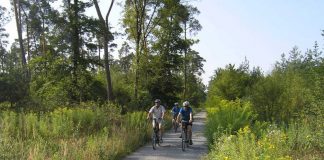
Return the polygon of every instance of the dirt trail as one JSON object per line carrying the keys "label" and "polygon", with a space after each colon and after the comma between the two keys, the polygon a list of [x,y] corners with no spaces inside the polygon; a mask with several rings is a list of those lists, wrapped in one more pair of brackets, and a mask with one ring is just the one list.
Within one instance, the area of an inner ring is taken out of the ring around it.
{"label": "dirt trail", "polygon": [[176,133],[173,131],[169,131],[164,134],[163,138],[163,142],[160,147],[155,150],[152,149],[151,143],[148,144],[140,148],[128,156],[123,159],[126,160],[196,160],[202,158],[200,157],[204,155],[208,152],[207,141],[204,135],[204,131],[206,116],[206,112],[201,112],[194,115],[193,136],[193,145],[186,149],[184,153],[181,148],[180,131]]}

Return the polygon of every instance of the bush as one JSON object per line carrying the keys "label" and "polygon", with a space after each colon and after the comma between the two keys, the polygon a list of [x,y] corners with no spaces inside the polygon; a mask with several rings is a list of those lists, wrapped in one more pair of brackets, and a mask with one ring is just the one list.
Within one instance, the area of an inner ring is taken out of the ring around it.
{"label": "bush", "polygon": [[239,159],[243,160],[258,159],[275,159],[286,160],[290,160],[293,158],[288,154],[289,148],[286,142],[287,138],[285,134],[278,129],[270,130],[266,133],[262,135],[260,139],[257,139],[254,133],[252,133],[249,126],[245,126],[244,128],[240,129],[236,135],[232,135],[224,134],[220,138],[216,139],[214,144],[212,150],[206,158],[207,159]]}
{"label": "bush", "polygon": [[215,106],[214,108],[210,108],[206,111],[208,111],[208,117],[206,127],[206,133],[208,141],[208,142],[212,142],[224,133],[234,134],[237,131],[242,127],[247,125],[251,123],[251,122],[255,116],[252,112],[250,103],[246,102],[243,102],[239,100],[233,101],[222,100],[219,105]]}

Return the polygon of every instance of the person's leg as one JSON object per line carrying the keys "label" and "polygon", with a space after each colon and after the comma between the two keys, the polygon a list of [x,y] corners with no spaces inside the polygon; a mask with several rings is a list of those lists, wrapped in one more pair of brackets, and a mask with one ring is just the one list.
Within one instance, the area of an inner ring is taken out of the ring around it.
{"label": "person's leg", "polygon": [[189,144],[192,145],[192,124],[188,124],[187,127],[188,134],[189,138]]}
{"label": "person's leg", "polygon": [[162,132],[163,134],[162,129],[163,131],[162,121],[160,121],[159,124],[159,132],[160,140],[162,140]]}
{"label": "person's leg", "polygon": [[173,115],[172,124],[175,125],[176,121],[176,115]]}
{"label": "person's leg", "polygon": [[[181,129],[182,130],[184,129],[182,128],[187,126],[185,122],[182,122],[179,124]],[[180,138],[182,138],[182,131],[179,137]],[[188,133],[188,132],[187,131],[187,133]]]}
{"label": "person's leg", "polygon": [[153,119],[152,124],[154,130],[155,127],[155,121]]}

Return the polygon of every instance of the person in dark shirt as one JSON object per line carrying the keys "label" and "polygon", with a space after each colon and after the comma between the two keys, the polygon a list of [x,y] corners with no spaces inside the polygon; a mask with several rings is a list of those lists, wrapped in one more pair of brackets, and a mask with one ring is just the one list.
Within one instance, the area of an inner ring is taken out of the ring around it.
{"label": "person in dark shirt", "polygon": [[190,105],[188,101],[185,101],[183,104],[183,106],[180,110],[177,118],[177,120],[180,124],[180,116],[181,118],[181,123],[182,125],[186,125],[187,127],[187,131],[189,139],[189,144],[191,145],[193,144],[192,139],[192,125],[193,119],[192,108],[188,106]]}

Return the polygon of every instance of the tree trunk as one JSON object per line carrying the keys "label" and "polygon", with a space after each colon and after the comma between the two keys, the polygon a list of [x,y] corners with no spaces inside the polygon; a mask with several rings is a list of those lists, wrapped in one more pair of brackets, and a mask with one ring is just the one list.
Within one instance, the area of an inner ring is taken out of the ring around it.
{"label": "tree trunk", "polygon": [[108,101],[112,101],[114,99],[112,85],[110,72],[109,55],[108,47],[109,39],[109,33],[108,18],[114,2],[114,0],[112,0],[110,6],[106,15],[106,21],[103,17],[100,10],[97,0],[93,0],[96,10],[98,16],[100,21],[100,29],[104,39],[104,61],[106,77],[107,85],[106,87],[107,91],[107,99]]}
{"label": "tree trunk", "polygon": [[[138,97],[138,93],[139,71],[140,56],[141,54],[140,43],[142,35],[143,25],[142,27],[143,18],[145,10],[142,10],[139,6],[138,2],[136,1],[134,1],[136,13],[136,39],[135,37],[136,45],[136,56],[135,54],[136,60],[135,74],[134,91],[134,98],[136,101]],[[146,4],[144,0],[143,9],[144,9]]]}
{"label": "tree trunk", "polygon": [[[72,92],[72,99],[75,101],[81,100],[80,99],[76,93],[77,92],[81,92],[77,90],[79,90],[78,81],[78,69],[80,52],[79,49],[80,48],[79,43],[79,38],[78,13],[79,12],[78,5],[78,0],[74,0],[74,4],[72,6],[71,1],[72,0],[68,0],[69,10],[70,8],[69,17],[71,29],[71,35],[72,39],[71,43],[72,47],[72,62],[73,66],[72,71],[72,84],[74,87],[73,91]],[[42,50],[44,49],[43,47]]]}
{"label": "tree trunk", "polygon": [[78,62],[80,54],[79,47],[79,36],[78,19],[78,0],[74,0],[74,4],[73,8],[74,14],[72,20],[72,41],[73,57],[73,61],[74,71],[76,74],[76,71],[78,67]]}
{"label": "tree trunk", "polygon": [[99,35],[98,38],[98,61],[99,63],[98,68],[99,72],[101,69],[101,65],[100,67],[101,63],[101,43]]}
{"label": "tree trunk", "polygon": [[27,61],[29,62],[31,58],[30,53],[30,32],[29,27],[27,22],[26,26],[27,25],[26,29],[27,35],[26,34],[27,38]]}
{"label": "tree trunk", "polygon": [[[185,45],[184,60],[184,88],[183,99],[186,100],[187,96],[187,46],[188,45]],[[185,34],[184,32],[185,36],[185,43],[187,44],[186,33],[187,30],[186,25],[186,21],[185,23]]]}
{"label": "tree trunk", "polygon": [[140,57],[139,44],[140,43],[139,40],[140,39],[136,40],[136,63],[135,72],[135,76],[134,91],[134,97],[136,101],[138,97],[138,87],[139,75],[138,71],[139,73],[139,66],[140,60],[139,55]]}
{"label": "tree trunk", "polygon": [[26,66],[27,62],[26,64],[25,52],[23,44],[22,31],[21,14],[20,8],[20,4],[19,0],[13,0],[14,4],[13,2],[15,15],[17,29],[19,42],[21,51],[21,56],[22,68],[25,69],[26,69]]}
{"label": "tree trunk", "polygon": [[106,75],[107,87],[106,86],[107,92],[107,100],[109,101],[113,100],[113,96],[112,87],[110,71],[109,57],[108,46],[108,35],[106,35],[104,39],[104,62]]}

